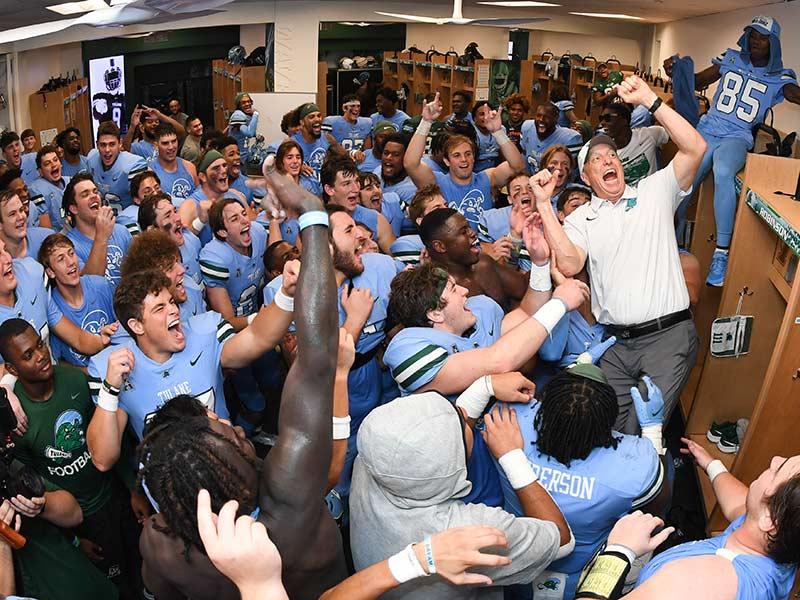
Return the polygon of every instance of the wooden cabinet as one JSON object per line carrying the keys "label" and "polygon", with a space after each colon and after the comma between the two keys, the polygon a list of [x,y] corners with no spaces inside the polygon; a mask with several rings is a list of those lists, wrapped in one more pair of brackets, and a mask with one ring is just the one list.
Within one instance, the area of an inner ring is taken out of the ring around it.
{"label": "wooden cabinet", "polygon": [[92,146],[92,140],[93,136],[90,109],[88,79],[82,78],[52,92],[30,94],[29,105],[31,126],[38,134],[42,131],[55,128],[59,132],[68,127],[77,127],[81,132],[82,152],[86,153]]}
{"label": "wooden cabinet", "polygon": [[214,128],[222,132],[227,126],[230,115],[235,109],[235,97],[242,89],[242,78],[241,67],[229,64],[225,59],[212,60],[212,92],[213,100]]}

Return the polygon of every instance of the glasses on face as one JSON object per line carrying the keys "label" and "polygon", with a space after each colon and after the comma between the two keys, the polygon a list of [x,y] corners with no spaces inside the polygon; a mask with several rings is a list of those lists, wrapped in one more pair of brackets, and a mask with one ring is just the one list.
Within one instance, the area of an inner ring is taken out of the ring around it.
{"label": "glasses on face", "polygon": [[618,117],[618,115],[613,113],[603,113],[605,114],[601,114],[599,118],[600,122],[612,121]]}

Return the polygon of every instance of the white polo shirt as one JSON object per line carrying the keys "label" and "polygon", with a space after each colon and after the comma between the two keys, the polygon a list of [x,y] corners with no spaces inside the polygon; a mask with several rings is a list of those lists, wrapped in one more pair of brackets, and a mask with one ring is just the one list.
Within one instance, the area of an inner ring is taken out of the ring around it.
{"label": "white polo shirt", "polygon": [[586,252],[591,285],[593,314],[600,323],[618,325],[634,325],[689,308],[689,297],[680,262],[675,235],[673,216],[680,202],[692,190],[681,191],[671,164],[641,180],[636,188],[626,187],[623,197],[615,205],[594,195],[590,202],[580,207],[568,216],[564,224],[564,230],[570,240]]}

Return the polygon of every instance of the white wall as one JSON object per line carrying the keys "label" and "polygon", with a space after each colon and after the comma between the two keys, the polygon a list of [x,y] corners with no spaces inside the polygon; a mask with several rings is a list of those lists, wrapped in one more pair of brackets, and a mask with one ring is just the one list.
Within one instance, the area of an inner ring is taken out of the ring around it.
{"label": "white wall", "polygon": [[[800,23],[800,2],[786,4],[777,4],[684,20],[658,25],[655,34],[656,42],[660,42],[660,51],[655,59],[658,65],[666,58],[676,53],[694,58],[696,73],[710,64],[710,60],[729,47],[734,49],[743,29],[757,13],[775,17],[782,25],[781,43],[784,67],[800,70],[800,38],[797,34]],[[776,127],[784,131],[800,131],[800,106],[784,102],[774,110]],[[710,97],[713,92],[713,88],[709,92]]]}
{"label": "white wall", "polygon": [[471,42],[476,42],[482,55],[488,59],[508,59],[508,29],[483,26],[433,25],[412,23],[406,26],[406,47],[414,45],[425,52],[433,46],[441,52],[446,52],[452,46],[458,54],[463,54],[465,47]]}

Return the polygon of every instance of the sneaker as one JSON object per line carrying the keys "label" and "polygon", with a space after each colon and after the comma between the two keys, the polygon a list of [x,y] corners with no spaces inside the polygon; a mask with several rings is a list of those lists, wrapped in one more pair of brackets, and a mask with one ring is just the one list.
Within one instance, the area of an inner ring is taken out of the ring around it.
{"label": "sneaker", "polygon": [[716,444],[718,449],[725,454],[732,454],[738,452],[739,448],[739,438],[736,431],[735,424],[733,430],[726,430],[723,434],[720,440]]}
{"label": "sneaker", "polygon": [[715,250],[712,259],[709,273],[706,280],[706,284],[710,286],[719,287],[723,286],[726,273],[729,256],[727,252],[719,250]]}
{"label": "sneaker", "polygon": [[713,422],[706,434],[707,439],[714,444],[718,443],[726,434],[731,432],[736,433],[736,424],[735,423],[728,421],[720,423]]}

